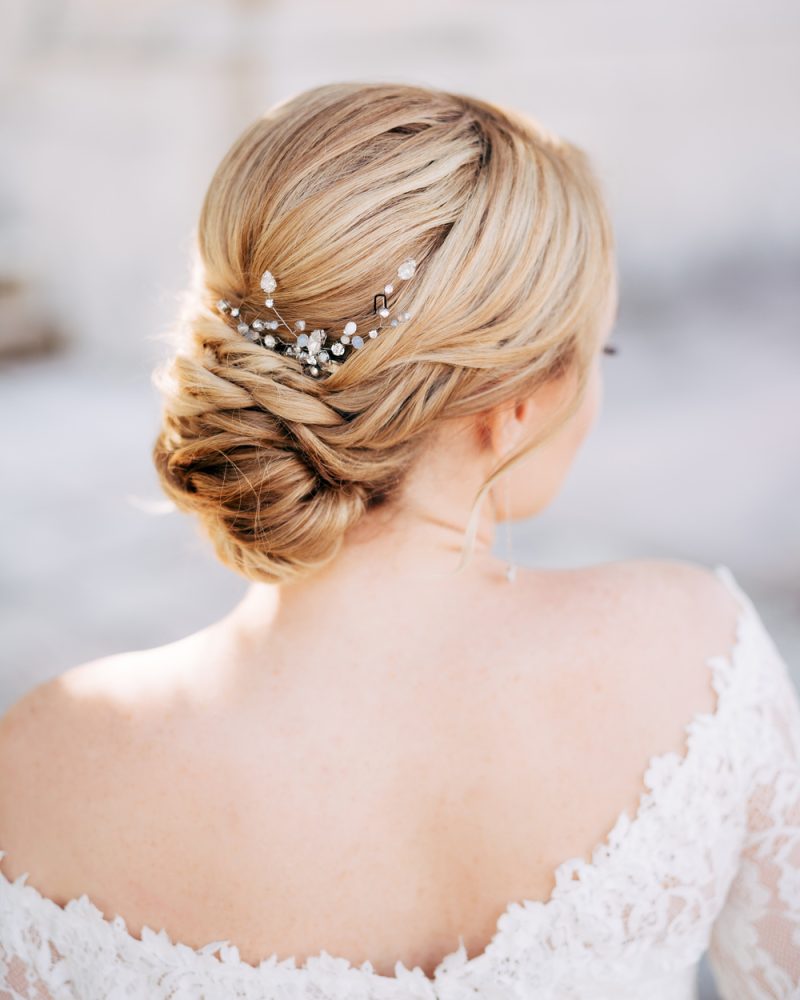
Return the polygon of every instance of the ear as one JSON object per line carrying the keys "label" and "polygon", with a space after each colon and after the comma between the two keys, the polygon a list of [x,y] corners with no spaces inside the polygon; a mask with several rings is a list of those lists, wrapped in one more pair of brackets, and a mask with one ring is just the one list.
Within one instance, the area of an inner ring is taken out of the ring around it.
{"label": "ear", "polygon": [[500,459],[510,452],[526,434],[537,407],[536,401],[533,396],[501,404],[479,414],[479,433],[482,447],[491,449]]}

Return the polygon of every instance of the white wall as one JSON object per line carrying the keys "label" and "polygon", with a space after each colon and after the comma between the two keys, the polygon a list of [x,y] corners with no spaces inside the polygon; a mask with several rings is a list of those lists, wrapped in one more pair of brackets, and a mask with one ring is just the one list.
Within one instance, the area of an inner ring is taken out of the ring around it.
{"label": "white wall", "polygon": [[800,7],[786,0],[679,2],[457,2],[382,4],[304,0],[271,3],[195,0],[111,5],[98,1],[4,0],[0,134],[0,274],[22,273],[34,286],[40,309],[54,314],[68,336],[86,347],[112,353],[122,363],[154,357],[160,349],[146,340],[175,314],[175,294],[186,278],[187,248],[211,172],[239,131],[270,104],[310,85],[334,79],[398,79],[465,91],[524,109],[590,152],[605,183],[618,234],[622,273],[632,297],[651,285],[672,287],[707,261],[779,257],[798,252],[800,228],[800,130],[797,125]]}

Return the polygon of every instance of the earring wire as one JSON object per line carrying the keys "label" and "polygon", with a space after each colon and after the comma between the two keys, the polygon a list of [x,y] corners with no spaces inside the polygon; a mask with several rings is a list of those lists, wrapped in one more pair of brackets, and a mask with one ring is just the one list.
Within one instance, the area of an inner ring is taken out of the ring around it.
{"label": "earring wire", "polygon": [[509,582],[513,583],[516,579],[517,567],[513,559],[512,530],[511,521],[509,515],[509,511],[507,491],[507,485],[504,478],[502,486],[504,509],[505,517],[504,521],[505,527],[505,541],[507,560],[506,577]]}

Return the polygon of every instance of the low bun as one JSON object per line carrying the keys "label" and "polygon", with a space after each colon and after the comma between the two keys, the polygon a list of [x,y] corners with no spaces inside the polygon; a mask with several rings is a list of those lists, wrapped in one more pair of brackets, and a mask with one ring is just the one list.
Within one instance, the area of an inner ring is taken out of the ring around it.
{"label": "low bun", "polygon": [[358,445],[354,424],[309,390],[309,378],[264,352],[248,366],[242,364],[242,345],[223,328],[215,341],[206,328],[202,358],[178,352],[155,370],[153,380],[164,400],[162,425],[153,448],[153,460],[163,488],[178,509],[199,515],[200,524],[222,562],[249,579],[267,582],[289,582],[334,559],[348,528],[358,522],[367,508],[381,502],[402,475],[397,468],[412,459],[410,446],[394,451],[389,461],[382,450]]}
{"label": "low bun", "polygon": [[[597,185],[583,152],[519,116],[469,97],[408,85],[337,83],[311,89],[277,105],[247,129],[223,158],[206,195],[199,220],[194,279],[168,337],[173,351],[152,375],[163,400],[162,422],[152,457],[164,490],[179,509],[197,514],[221,561],[249,579],[284,584],[307,576],[335,558],[347,532],[369,509],[395,500],[409,471],[444,418],[474,413],[528,392],[574,367],[581,391],[613,269],[611,232]],[[401,287],[395,305],[412,319],[368,342],[323,381],[305,374],[298,360],[246,340],[215,309],[220,297],[264,314],[260,275],[269,268],[279,279],[281,316],[330,329],[370,319],[373,292],[389,280],[398,263],[411,256],[418,262],[414,279]]]}

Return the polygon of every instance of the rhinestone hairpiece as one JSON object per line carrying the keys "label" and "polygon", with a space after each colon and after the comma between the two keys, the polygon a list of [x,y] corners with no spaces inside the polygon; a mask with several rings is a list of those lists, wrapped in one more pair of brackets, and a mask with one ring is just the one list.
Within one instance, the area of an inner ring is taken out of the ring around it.
{"label": "rhinestone hairpiece", "polygon": [[[278,319],[257,317],[246,320],[241,314],[241,306],[233,306],[226,298],[217,301],[217,310],[239,321],[236,328],[246,339],[278,352],[295,357],[302,363],[304,371],[314,377],[329,373],[340,365],[355,351],[363,347],[367,339],[375,339],[385,326],[394,327],[411,318],[410,312],[403,312],[392,318],[387,298],[394,292],[394,284],[388,283],[373,298],[373,311],[378,320],[367,332],[366,338],[357,333],[357,325],[353,320],[347,321],[337,339],[329,338],[330,329],[317,328],[307,333],[305,320],[296,320],[292,329],[275,307],[273,295],[279,284],[268,269],[261,275],[260,286],[267,295],[265,304]],[[413,277],[417,266],[415,259],[408,258],[397,268],[397,277],[404,281]],[[288,343],[279,339],[273,333],[281,324],[296,338]]]}

